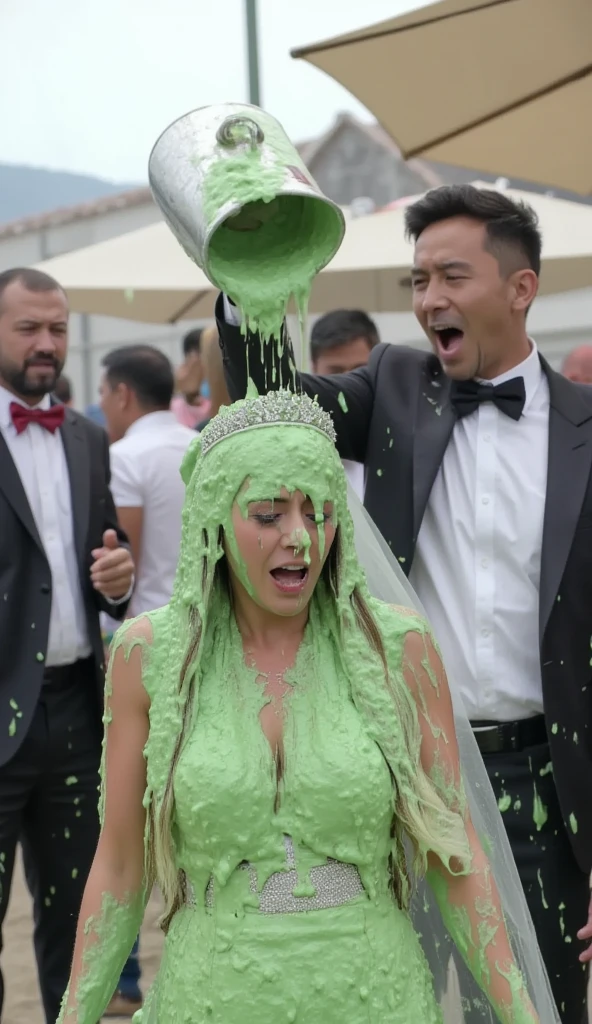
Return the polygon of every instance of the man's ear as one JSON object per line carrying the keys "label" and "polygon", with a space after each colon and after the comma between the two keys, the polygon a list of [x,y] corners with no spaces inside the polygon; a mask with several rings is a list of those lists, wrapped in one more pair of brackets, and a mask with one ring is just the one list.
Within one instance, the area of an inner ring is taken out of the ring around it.
{"label": "man's ear", "polygon": [[526,312],[532,304],[538,292],[539,280],[535,272],[531,269],[522,269],[517,271],[513,274],[510,282],[513,290],[512,307],[516,312]]}

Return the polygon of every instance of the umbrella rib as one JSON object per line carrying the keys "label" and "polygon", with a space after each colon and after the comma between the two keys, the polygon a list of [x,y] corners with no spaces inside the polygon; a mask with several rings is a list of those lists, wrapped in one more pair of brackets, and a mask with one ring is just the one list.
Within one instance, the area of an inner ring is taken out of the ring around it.
{"label": "umbrella rib", "polygon": [[482,3],[470,8],[435,17],[426,21],[418,21],[409,25],[370,32],[362,37],[358,35],[351,39],[343,41],[337,40],[319,43],[303,47],[296,48],[290,51],[292,58],[306,57],[318,52],[326,52],[333,49],[343,48],[353,45],[389,36],[403,33],[430,25],[434,25],[452,19],[461,17],[482,11],[491,7],[503,4],[519,2],[519,0],[490,0],[489,4]]}
{"label": "umbrella rib", "polygon": [[424,154],[433,147],[441,145],[461,136],[474,129],[491,122],[504,115],[512,112],[552,93],[561,88],[583,79],[592,73],[592,63],[579,70],[553,83],[512,103],[500,108],[493,112],[466,124],[459,128],[409,149],[400,146],[405,158],[409,159]]}
{"label": "umbrella rib", "polygon": [[197,292],[179,308],[167,322],[173,324],[177,323],[178,320],[182,318],[185,313],[194,305],[202,299],[208,292],[204,290]]}

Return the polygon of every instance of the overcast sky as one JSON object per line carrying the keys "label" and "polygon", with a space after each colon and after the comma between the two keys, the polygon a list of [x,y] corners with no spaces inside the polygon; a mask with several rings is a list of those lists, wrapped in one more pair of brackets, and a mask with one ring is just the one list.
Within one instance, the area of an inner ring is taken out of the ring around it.
{"label": "overcast sky", "polygon": [[[145,181],[148,152],[159,133],[176,117],[193,108],[212,103],[248,100],[244,0],[0,0],[0,162],[21,163],[90,173],[122,182]],[[343,89],[318,70],[289,56],[291,48],[370,24],[423,5],[419,0],[258,0],[262,104],[278,118],[295,141],[315,136],[325,130],[339,111],[348,110],[367,117],[367,112]]]}

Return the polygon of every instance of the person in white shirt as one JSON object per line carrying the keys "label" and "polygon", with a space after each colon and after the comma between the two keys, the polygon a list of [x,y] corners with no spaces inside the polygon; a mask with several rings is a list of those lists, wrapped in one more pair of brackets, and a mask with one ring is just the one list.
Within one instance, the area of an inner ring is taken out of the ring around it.
{"label": "person in white shirt", "polygon": [[[181,537],[181,512],[184,499],[184,487],[180,473],[181,463],[190,443],[196,439],[195,430],[181,424],[170,409],[174,388],[173,370],[167,356],[150,345],[134,345],[113,350],[104,358],[101,385],[101,402],[111,442],[111,486],[119,520],[128,536],[136,566],[135,586],[127,615],[135,616],[168,603],[172,593]],[[110,1016],[131,1016],[141,1005],[140,972],[137,943],[126,965],[108,1010]]]}
{"label": "person in white shirt", "polygon": [[112,351],[103,360],[104,371],[101,384],[101,402],[111,443],[111,486],[120,521],[128,536],[136,566],[136,580],[128,615],[135,616],[168,603],[172,592],[181,535],[181,513],[184,497],[184,488],[180,474],[181,462],[189,445],[196,437],[195,430],[180,424],[170,409],[173,386],[173,370],[167,357],[156,348],[146,345],[134,345]]}
{"label": "person in white shirt", "polygon": [[[333,415],[340,455],[366,464],[365,506],[417,591],[433,625],[448,671],[460,688],[504,820],[563,1024],[581,1024],[586,999],[587,963],[592,957],[592,908],[588,901],[592,848],[592,679],[590,666],[592,618],[592,388],[566,379],[549,366],[528,334],[526,318],[539,286],[542,241],[535,213],[502,192],[466,186],[445,186],[432,190],[406,210],[407,229],[415,247],[412,287],[414,311],[430,342],[431,354],[388,344],[375,347],[366,366],[339,376],[296,375],[296,383]],[[248,372],[255,385],[289,380],[294,356],[287,335],[283,347],[265,351],[258,336],[239,332],[240,311],[223,295],[216,306],[229,392],[234,399],[245,395]]]}
{"label": "person in white shirt", "polygon": [[[310,350],[311,366],[314,373],[321,375],[334,375],[350,372],[367,364],[372,350],[380,341],[376,324],[364,311],[352,309],[336,309],[317,319],[311,329]],[[343,458],[343,466],[349,482],[357,496],[363,501],[364,493],[364,467],[362,463]]]}
{"label": "person in white shirt", "polygon": [[[0,275],[0,929],[7,910],[17,843],[21,843],[28,886],[34,899],[35,947],[46,1024],[54,1024],[68,979],[80,902],[99,836],[97,787],[101,750],[104,679],[104,659],[99,624],[100,610],[122,618],[131,590],[133,564],[118,523],[109,486],[109,459],[106,432],[51,397],[67,356],[69,315],[66,295],[56,280],[34,269],[15,268]],[[4,993],[0,974],[0,1018]]]}

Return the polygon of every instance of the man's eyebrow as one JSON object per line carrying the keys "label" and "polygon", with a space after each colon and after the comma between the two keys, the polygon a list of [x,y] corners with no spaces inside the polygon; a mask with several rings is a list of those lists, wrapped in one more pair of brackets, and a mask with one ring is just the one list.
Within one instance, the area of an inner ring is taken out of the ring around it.
{"label": "man's eyebrow", "polygon": [[[45,321],[42,319],[31,317],[24,317],[17,321],[16,322],[16,326],[30,326],[28,325],[37,326],[42,325]],[[67,326],[67,320],[58,320],[56,321],[51,321],[51,326]]]}
{"label": "man's eyebrow", "polygon": [[[451,259],[435,264],[435,268],[440,271],[443,270],[455,269],[464,270],[472,270],[472,265],[468,262],[463,260]],[[414,276],[424,276],[428,273],[423,267],[413,266],[410,273]]]}

